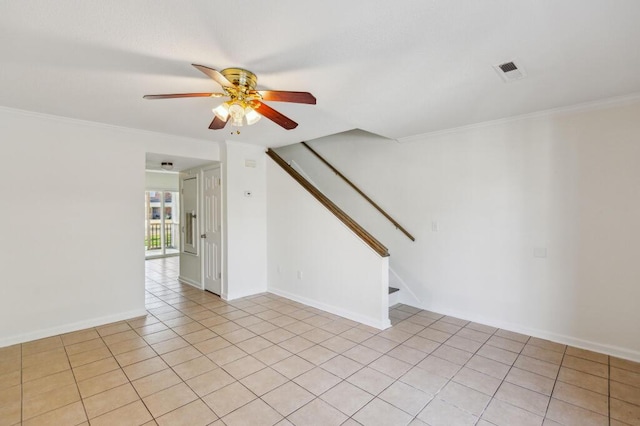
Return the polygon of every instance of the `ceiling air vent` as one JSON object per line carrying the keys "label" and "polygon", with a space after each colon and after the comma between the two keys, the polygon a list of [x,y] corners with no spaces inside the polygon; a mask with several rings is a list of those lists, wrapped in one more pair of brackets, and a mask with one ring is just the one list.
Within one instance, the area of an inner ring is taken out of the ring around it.
{"label": "ceiling air vent", "polygon": [[518,66],[513,60],[508,62],[502,63],[494,66],[494,68],[498,74],[502,77],[505,82],[509,82],[521,79],[526,77],[526,73],[521,66]]}

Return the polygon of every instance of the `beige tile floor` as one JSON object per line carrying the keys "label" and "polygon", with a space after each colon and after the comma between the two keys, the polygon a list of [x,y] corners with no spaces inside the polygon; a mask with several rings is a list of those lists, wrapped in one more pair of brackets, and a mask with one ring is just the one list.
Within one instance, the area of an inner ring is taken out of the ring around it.
{"label": "beige tile floor", "polygon": [[216,296],[177,283],[177,258],[147,260],[147,316],[126,321],[0,349],[0,425],[75,425],[79,424],[106,425],[291,425],[509,425],[640,425],[640,364],[627,361],[400,305],[390,311],[394,326],[383,332],[267,293],[226,304]]}

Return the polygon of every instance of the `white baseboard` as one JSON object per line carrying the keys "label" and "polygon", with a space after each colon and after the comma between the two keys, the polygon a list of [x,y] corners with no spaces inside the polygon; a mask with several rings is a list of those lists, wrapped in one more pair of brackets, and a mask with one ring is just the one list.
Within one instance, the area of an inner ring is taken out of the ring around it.
{"label": "white baseboard", "polygon": [[531,328],[517,324],[479,316],[468,315],[463,312],[457,311],[444,306],[406,303],[407,305],[445,315],[452,316],[490,326],[518,333],[584,349],[637,362],[640,362],[640,352],[626,348],[596,342],[553,332],[546,330]]}
{"label": "white baseboard", "polygon": [[275,288],[269,287],[267,291],[282,297],[328,312],[381,330],[388,328],[392,325],[388,319],[382,319],[382,320],[366,316],[310,299],[281,290]]}
{"label": "white baseboard", "polygon": [[33,332],[21,334],[0,339],[0,347],[10,346],[16,344],[27,342],[57,335],[76,331],[99,326],[146,315],[147,313],[146,309],[138,309],[111,315],[89,319],[72,323],[44,329]]}
{"label": "white baseboard", "polygon": [[196,282],[188,278],[181,276],[179,276],[178,279],[179,282],[185,284],[190,285],[200,290],[204,290],[204,289],[201,283]]}
{"label": "white baseboard", "polygon": [[253,296],[259,294],[264,293],[268,291],[265,287],[260,289],[254,289],[249,291],[232,293],[231,292],[223,293],[221,296],[222,299],[226,301],[231,301],[239,299],[250,296]]}

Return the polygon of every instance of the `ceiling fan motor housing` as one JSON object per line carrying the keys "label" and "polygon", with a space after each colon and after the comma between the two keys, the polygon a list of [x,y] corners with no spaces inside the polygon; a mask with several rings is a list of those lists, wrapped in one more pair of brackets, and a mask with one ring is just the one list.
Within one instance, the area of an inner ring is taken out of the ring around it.
{"label": "ceiling fan motor housing", "polygon": [[235,85],[243,88],[245,92],[249,90],[255,90],[257,83],[257,76],[250,71],[240,68],[227,68],[222,70],[221,69],[221,74],[228,80]]}

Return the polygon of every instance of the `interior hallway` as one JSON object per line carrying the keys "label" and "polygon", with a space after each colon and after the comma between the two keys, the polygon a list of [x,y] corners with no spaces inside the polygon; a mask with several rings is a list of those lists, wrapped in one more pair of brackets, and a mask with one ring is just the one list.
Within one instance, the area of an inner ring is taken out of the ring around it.
{"label": "interior hallway", "polygon": [[394,326],[383,332],[271,294],[264,294],[227,303],[214,295],[177,283],[178,257],[146,261],[148,316],[0,349],[0,424],[108,425],[146,424],[189,425],[408,425],[640,425],[640,368],[639,364],[405,306],[396,306],[390,313]]}

